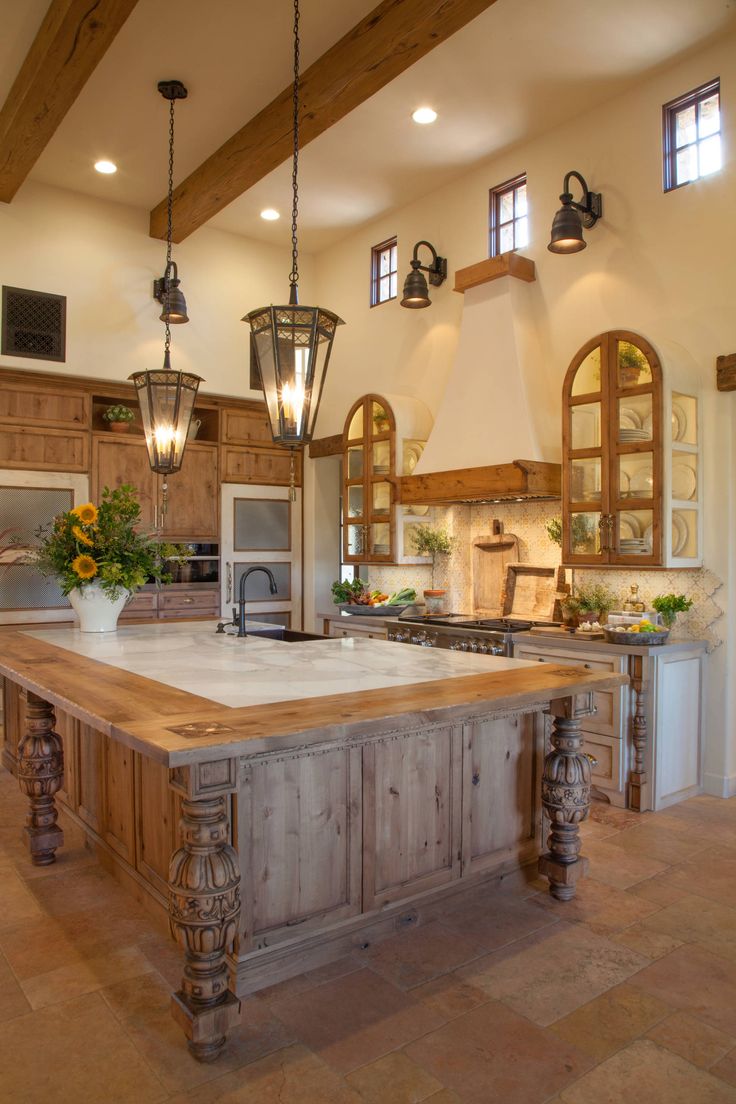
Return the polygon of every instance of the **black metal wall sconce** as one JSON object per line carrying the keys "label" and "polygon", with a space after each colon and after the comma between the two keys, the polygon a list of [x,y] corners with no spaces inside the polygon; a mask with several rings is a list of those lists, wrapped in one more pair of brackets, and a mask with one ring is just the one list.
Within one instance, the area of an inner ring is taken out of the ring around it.
{"label": "black metal wall sconce", "polygon": [[[572,170],[564,176],[563,192],[560,196],[561,207],[554,216],[548,251],[559,254],[571,254],[585,249],[587,244],[583,236],[583,227],[590,230],[602,215],[602,195],[589,190],[586,181],[580,173]],[[582,202],[575,202],[569,189],[570,181],[574,177],[580,185],[583,193]]]}
{"label": "black metal wall sconce", "polygon": [[[432,305],[429,297],[427,281],[422,272],[428,273],[429,283],[433,286],[440,286],[447,277],[447,259],[439,256],[434,248],[429,242],[423,240],[416,243],[414,247],[410,273],[406,277],[403,288],[403,294],[400,305],[407,308],[418,309]],[[432,263],[428,266],[422,265],[418,258],[418,251],[420,246],[426,246],[432,253]]]}
{"label": "black metal wall sconce", "polygon": [[164,276],[153,281],[153,298],[163,306],[160,320],[165,322],[168,318],[169,324],[183,324],[189,321],[185,297],[180,289],[180,283],[176,262],[170,261],[166,266]]}

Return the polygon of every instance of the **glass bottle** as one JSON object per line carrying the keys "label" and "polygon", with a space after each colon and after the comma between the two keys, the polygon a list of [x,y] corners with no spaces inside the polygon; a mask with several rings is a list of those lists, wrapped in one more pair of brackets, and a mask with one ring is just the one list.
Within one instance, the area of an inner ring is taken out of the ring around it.
{"label": "glass bottle", "polygon": [[630,593],[623,605],[624,612],[634,613],[643,613],[645,608],[644,603],[640,600],[638,592],[638,585],[635,584],[630,586]]}

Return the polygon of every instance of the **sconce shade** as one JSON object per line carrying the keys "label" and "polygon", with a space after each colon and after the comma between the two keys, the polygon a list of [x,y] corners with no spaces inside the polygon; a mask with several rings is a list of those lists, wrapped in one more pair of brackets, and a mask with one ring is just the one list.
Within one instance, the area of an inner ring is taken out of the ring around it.
{"label": "sconce shade", "polygon": [[554,253],[565,254],[577,252],[586,248],[586,243],[583,236],[582,222],[578,211],[569,203],[563,205],[554,216],[551,234],[551,239],[548,245],[548,250]]}
{"label": "sconce shade", "polygon": [[423,274],[418,267],[413,267],[404,282],[402,299],[400,305],[407,308],[418,309],[429,307],[431,303],[428,292],[427,282]]}
{"label": "sconce shade", "polygon": [[181,467],[195,401],[201,377],[171,369],[168,350],[165,355],[163,368],[159,371],[145,371],[134,373],[129,377],[136,388],[151,469],[158,474],[167,475],[177,472]]}
{"label": "sconce shade", "polygon": [[183,324],[189,321],[186,302],[185,298],[178,285],[180,281],[171,281],[168,292],[164,292],[162,299],[163,307],[160,317],[160,320],[165,322],[168,313],[168,319],[170,324]]}
{"label": "sconce shade", "polygon": [[274,442],[294,448],[308,442],[312,439],[335,331],[344,321],[330,311],[317,307],[302,307],[296,304],[285,306],[271,306],[252,311],[241,320],[249,322]]}

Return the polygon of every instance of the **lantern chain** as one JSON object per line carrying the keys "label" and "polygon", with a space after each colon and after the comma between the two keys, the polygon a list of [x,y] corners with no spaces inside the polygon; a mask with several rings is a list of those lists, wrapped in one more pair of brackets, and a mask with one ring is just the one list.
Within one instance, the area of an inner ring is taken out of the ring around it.
{"label": "lantern chain", "polygon": [[292,296],[295,302],[295,290],[298,284],[298,254],[297,231],[298,205],[298,165],[299,143],[299,73],[300,51],[299,24],[299,0],[294,0],[294,71],[293,94],[293,157],[292,180],[293,201],[292,210],[292,270],[289,277],[292,288]]}
{"label": "lantern chain", "polygon": [[175,102],[173,98],[169,100],[169,147],[168,170],[167,221],[167,246],[164,293],[166,306],[165,317],[165,365],[168,364],[171,340],[170,323],[170,307],[169,286],[172,257],[173,215],[173,178],[174,156],[174,124]]}

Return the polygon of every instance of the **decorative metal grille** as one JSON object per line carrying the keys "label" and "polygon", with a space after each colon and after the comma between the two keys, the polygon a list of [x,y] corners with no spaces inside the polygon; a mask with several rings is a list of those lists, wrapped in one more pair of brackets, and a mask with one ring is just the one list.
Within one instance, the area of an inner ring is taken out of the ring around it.
{"label": "decorative metal grille", "polygon": [[2,354],[7,355],[64,362],[65,356],[66,297],[62,296],[11,287],[2,286]]}

